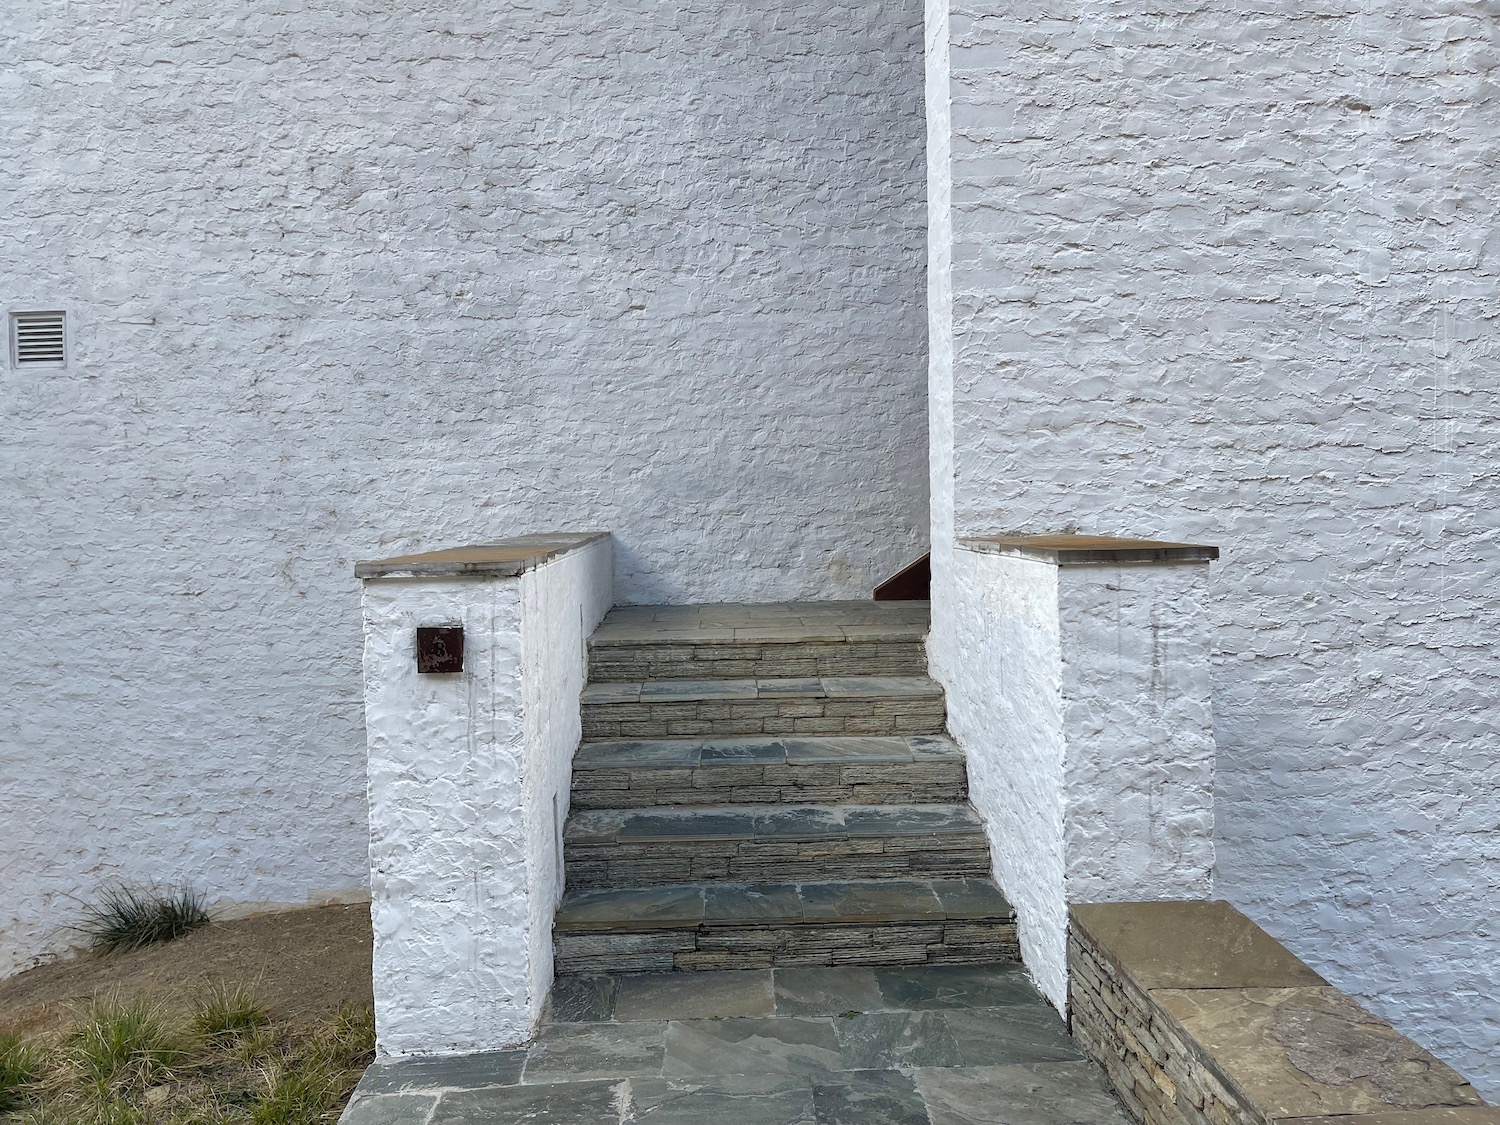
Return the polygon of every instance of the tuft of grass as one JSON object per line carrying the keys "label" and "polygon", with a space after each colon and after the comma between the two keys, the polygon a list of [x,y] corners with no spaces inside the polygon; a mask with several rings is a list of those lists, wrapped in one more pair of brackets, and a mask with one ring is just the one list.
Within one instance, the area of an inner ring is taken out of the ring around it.
{"label": "tuft of grass", "polygon": [[145,887],[137,887],[121,884],[104,889],[99,904],[86,906],[84,920],[76,927],[93,951],[100,952],[128,951],[180,937],[207,924],[209,920],[202,895],[191,887],[163,889],[153,884]]}
{"label": "tuft of grass", "polygon": [[251,1112],[252,1125],[318,1125],[344,1099],[374,1051],[374,1023],[372,1010],[340,1013],[333,1024],[302,1044],[266,1071],[266,1086]]}
{"label": "tuft of grass", "polygon": [[124,1002],[116,995],[79,1014],[64,1037],[46,1044],[47,1053],[35,1055],[16,1038],[0,1039],[0,1053],[16,1049],[14,1073],[27,1075],[13,1110],[0,1109],[0,1120],[18,1125],[332,1125],[374,1052],[374,1019],[370,1009],[348,1011],[310,1025],[272,1022],[247,987],[222,984],[178,1016],[144,998]]}
{"label": "tuft of grass", "polygon": [[194,1014],[194,1026],[210,1044],[217,1046],[235,1045],[269,1024],[269,1015],[249,989],[240,985],[230,986],[221,984],[197,1004]]}
{"label": "tuft of grass", "polygon": [[181,1030],[172,1025],[160,1009],[140,998],[127,1003],[112,999],[98,1002],[87,1016],[75,1023],[66,1040],[67,1057],[86,1082],[100,1095],[144,1089],[157,1079],[169,1076],[171,1068],[187,1054]]}
{"label": "tuft of grass", "polygon": [[42,1054],[41,1048],[15,1033],[0,1034],[0,1113],[19,1107],[26,1101],[29,1089],[37,1080],[41,1074]]}

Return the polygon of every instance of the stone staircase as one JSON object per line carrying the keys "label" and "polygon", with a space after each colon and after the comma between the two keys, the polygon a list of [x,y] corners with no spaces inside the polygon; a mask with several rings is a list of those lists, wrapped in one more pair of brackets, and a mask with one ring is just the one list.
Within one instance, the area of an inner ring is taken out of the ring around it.
{"label": "stone staircase", "polygon": [[563,834],[568,887],[553,929],[558,974],[860,964],[984,963],[1017,959],[1014,913],[991,879],[986,837],[968,797],[963,755],[944,734],[943,691],[925,675],[926,603],[841,602],[751,606],[622,607],[612,612],[590,641],[590,682],[582,699],[583,744],[575,757],[570,818]]}

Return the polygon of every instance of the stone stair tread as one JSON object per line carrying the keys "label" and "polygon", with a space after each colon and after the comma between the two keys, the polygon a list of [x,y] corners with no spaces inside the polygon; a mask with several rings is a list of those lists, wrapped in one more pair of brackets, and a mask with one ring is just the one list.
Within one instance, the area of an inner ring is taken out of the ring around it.
{"label": "stone stair tread", "polygon": [[777,737],[761,736],[608,741],[582,744],[574,759],[573,770],[675,770],[754,765],[876,765],[964,759],[962,752],[947,735],[916,736]]}
{"label": "stone stair tread", "polygon": [[555,918],[559,933],[595,933],[711,927],[839,925],[910,921],[1011,921],[1014,910],[991,879],[972,876],[965,878],[855,880],[790,883],[713,882],[647,887],[575,890],[566,893]]}
{"label": "stone stair tread", "polygon": [[751,700],[923,698],[942,698],[942,686],[925,676],[826,676],[791,679],[650,680],[635,682],[590,682],[584,689],[581,700],[583,706],[643,703],[663,703],[711,700]]}
{"label": "stone stair tread", "polygon": [[609,614],[590,640],[591,647],[600,648],[643,645],[726,644],[738,641],[763,644],[859,641],[868,642],[910,643],[922,641],[928,632],[929,602],[837,602],[618,607]]}
{"label": "stone stair tread", "polygon": [[681,808],[604,809],[579,812],[570,817],[564,831],[564,841],[575,844],[640,843],[655,840],[744,840],[807,841],[904,836],[924,836],[982,832],[982,822],[972,808],[964,805],[926,804],[894,805],[845,805],[694,806]]}

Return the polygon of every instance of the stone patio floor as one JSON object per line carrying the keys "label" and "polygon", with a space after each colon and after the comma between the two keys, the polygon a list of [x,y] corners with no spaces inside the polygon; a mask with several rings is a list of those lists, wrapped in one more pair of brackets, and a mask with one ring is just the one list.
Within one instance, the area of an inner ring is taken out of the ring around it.
{"label": "stone patio floor", "polygon": [[367,1071],[342,1119],[343,1125],[865,1125],[1130,1125],[1099,1070],[1076,1049],[1057,1013],[1043,1000],[1018,964],[972,966],[794,968],[725,972],[690,972],[558,978],[538,1039],[528,1048],[450,1058],[378,1062]]}

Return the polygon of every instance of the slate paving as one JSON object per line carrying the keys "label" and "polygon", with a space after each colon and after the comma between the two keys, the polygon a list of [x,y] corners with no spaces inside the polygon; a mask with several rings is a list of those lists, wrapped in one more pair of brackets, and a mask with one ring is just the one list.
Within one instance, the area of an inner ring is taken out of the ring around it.
{"label": "slate paving", "polygon": [[1018,964],[811,968],[560,977],[535,1042],[527,1048],[450,1058],[377,1062],[366,1073],[342,1119],[343,1125],[892,1125],[1129,1125],[1098,1068],[1086,1060],[1019,965]]}

